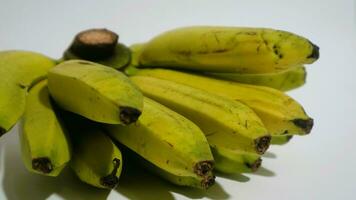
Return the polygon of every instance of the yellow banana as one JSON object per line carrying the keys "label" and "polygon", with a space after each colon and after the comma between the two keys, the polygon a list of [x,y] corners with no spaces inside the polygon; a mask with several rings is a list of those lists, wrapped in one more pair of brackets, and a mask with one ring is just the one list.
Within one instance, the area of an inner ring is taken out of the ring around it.
{"label": "yellow banana", "polygon": [[304,66],[297,66],[285,71],[273,73],[259,74],[255,74],[233,73],[204,73],[207,75],[218,78],[223,79],[229,80],[242,83],[265,86],[271,87],[282,91],[286,91],[294,89],[299,87],[305,84],[306,78],[306,70]]}
{"label": "yellow banana", "polygon": [[209,72],[234,72],[254,74],[261,73],[272,73],[285,70],[296,65],[307,64],[313,63],[319,56],[319,48],[308,40],[300,36],[285,31],[262,28],[230,27],[208,26],[195,26],[175,29],[161,34],[154,38],[145,45],[140,56],[139,61],[141,66],[152,67],[177,68]]}
{"label": "yellow banana", "polygon": [[20,133],[20,137],[22,154],[22,158],[26,167],[29,171],[49,176],[57,176],[69,161],[71,156],[70,145],[60,120],[56,114],[52,105],[47,87],[47,81],[43,80],[30,89],[29,94],[27,97],[26,107],[22,124],[22,133]]}
{"label": "yellow banana", "polygon": [[123,74],[115,69],[87,61],[77,60],[73,60],[64,62],[51,69],[48,74],[48,84],[50,93],[56,102],[64,109],[78,114],[95,121],[100,122],[114,124],[129,124],[136,121],[141,113],[143,106],[143,96],[134,84]]}
{"label": "yellow banana", "polygon": [[182,185],[200,188],[209,188],[214,182],[214,176],[212,175],[213,163],[213,158],[207,141],[200,129],[193,123],[182,116],[159,104],[147,98],[144,98],[144,109],[142,114],[136,123],[128,126],[114,125],[107,125],[105,126],[110,136],[136,153],[149,162],[153,167],[154,171],[164,178],[173,183],[178,185]]}
{"label": "yellow banana", "polygon": [[14,126],[25,110],[25,102],[27,91],[33,84],[45,78],[48,70],[57,63],[53,60],[43,55],[37,53],[25,51],[0,51],[0,74],[2,74],[0,88],[0,136],[6,133]]}
{"label": "yellow banana", "polygon": [[167,69],[147,69],[143,70],[139,70],[136,74],[137,75],[149,76],[172,81],[207,91],[207,92],[216,94],[224,97],[242,102],[256,112],[271,135],[303,135],[307,134],[311,131],[313,124],[313,119],[308,116],[300,104],[290,97],[275,89],[261,86],[257,86],[216,79]]}
{"label": "yellow banana", "polygon": [[210,141],[208,137],[217,138],[224,138],[221,140],[228,140],[233,141],[230,148],[258,153],[261,154],[265,152],[269,146],[270,138],[263,124],[254,112],[249,108],[241,103],[225,98],[197,89],[170,81],[150,77],[140,76],[132,76],[131,79],[141,90],[145,95],[157,101],[183,115],[199,126],[208,138],[210,146],[219,145],[220,140],[214,140]]}
{"label": "yellow banana", "polygon": [[79,178],[82,181],[98,188],[104,188],[111,189],[117,186],[122,169],[122,156],[119,149],[104,132],[98,124],[76,115],[69,113],[62,112],[62,115],[71,138],[73,145],[73,154],[70,166]]}

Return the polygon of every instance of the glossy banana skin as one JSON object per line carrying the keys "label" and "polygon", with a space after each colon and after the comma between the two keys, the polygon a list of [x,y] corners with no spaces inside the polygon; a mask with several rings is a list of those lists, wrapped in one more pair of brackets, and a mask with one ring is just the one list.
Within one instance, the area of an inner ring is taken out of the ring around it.
{"label": "glossy banana skin", "polygon": [[20,140],[23,160],[27,169],[32,172],[50,176],[57,176],[70,160],[71,156],[70,142],[67,137],[65,128],[63,126],[61,121],[56,113],[50,98],[47,86],[47,81],[43,80],[31,88],[26,100],[26,107],[22,124],[22,131],[20,134]]}
{"label": "glossy banana skin", "polygon": [[246,84],[265,86],[277,89],[283,91],[288,91],[300,87],[305,84],[307,75],[306,70],[304,66],[297,66],[288,70],[280,72],[273,73],[257,74],[231,73],[205,73],[205,75],[221,79],[223,79]]}
{"label": "glossy banana skin", "polygon": [[143,106],[143,96],[136,86],[123,74],[115,69],[87,61],[79,60],[70,60],[62,63],[51,69],[48,74],[48,84],[50,92],[56,102],[64,109],[75,113],[97,122],[113,124],[129,124],[135,122],[142,112]]}
{"label": "glossy banana skin", "polygon": [[290,97],[275,89],[266,87],[251,85],[216,79],[195,74],[186,73],[167,69],[145,69],[137,71],[136,76],[148,76],[172,81],[193,87],[224,97],[242,102],[253,110],[258,116],[266,127],[268,131],[272,136],[277,135],[305,135],[311,132],[313,124],[313,119],[308,116],[300,104]]}
{"label": "glossy banana skin", "polygon": [[1,79],[0,88],[0,136],[9,131],[16,123],[23,114],[25,108],[25,104],[27,91],[32,85],[45,78],[49,69],[53,67],[56,63],[54,60],[41,54],[25,51],[0,51],[0,74],[2,75]]}
{"label": "glossy banana skin", "polygon": [[272,73],[285,70],[296,65],[308,64],[312,63],[319,58],[319,48],[308,40],[300,36],[285,31],[263,28],[231,27],[205,26],[193,26],[189,27],[178,28],[161,34],[146,43],[139,58],[140,66],[153,67],[175,68],[208,72],[233,72],[254,74],[263,73]]}
{"label": "glossy banana skin", "polygon": [[82,117],[74,114],[62,111],[60,116],[63,116],[64,121],[70,135],[71,140],[73,144],[73,154],[70,165],[73,170],[79,178],[81,180],[86,183],[99,188],[111,189],[115,188],[118,184],[122,169],[123,164],[121,151],[119,149],[106,134],[99,124],[97,124]]}
{"label": "glossy banana skin", "polygon": [[175,184],[199,188],[209,188],[214,182],[214,177],[212,173],[213,165],[213,158],[207,141],[204,135],[196,125],[187,119],[180,115],[152,100],[144,98],[144,110],[138,121],[134,124],[128,126],[114,125],[106,125],[105,127],[111,137],[127,147],[149,162],[153,167],[154,171],[167,180]]}

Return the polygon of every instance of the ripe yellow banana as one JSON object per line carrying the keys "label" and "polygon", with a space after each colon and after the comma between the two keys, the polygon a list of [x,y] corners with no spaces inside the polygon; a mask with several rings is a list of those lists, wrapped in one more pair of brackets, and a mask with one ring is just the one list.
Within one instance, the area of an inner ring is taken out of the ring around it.
{"label": "ripe yellow banana", "polygon": [[182,116],[167,108],[147,98],[144,98],[144,110],[138,121],[134,124],[128,126],[114,125],[107,125],[105,126],[110,136],[133,151],[152,164],[154,171],[164,178],[173,183],[178,185],[182,185],[200,188],[209,188],[214,182],[214,176],[212,175],[213,165],[213,158],[207,141],[204,135],[196,125]]}
{"label": "ripe yellow banana", "polygon": [[73,146],[73,155],[70,164],[71,167],[78,177],[84,182],[96,187],[111,189],[117,186],[122,169],[122,156],[119,149],[105,133],[99,125],[80,116],[65,112],[62,112],[63,119],[70,135]]}
{"label": "ripe yellow banana", "polygon": [[27,91],[33,84],[45,78],[48,70],[56,64],[54,60],[38,53],[23,51],[2,51],[0,54],[0,74],[2,75],[1,79],[0,90],[0,136],[9,131],[16,123],[23,113],[25,108],[25,102]]}
{"label": "ripe yellow banana", "polygon": [[289,32],[264,28],[229,27],[207,26],[195,26],[175,29],[161,34],[154,38],[145,45],[140,56],[139,61],[141,66],[152,67],[179,68],[183,69],[204,71],[205,72],[234,72],[254,74],[261,73],[272,73],[285,70],[295,65],[308,64],[312,63],[319,58],[319,48],[308,40],[302,37]]}
{"label": "ripe yellow banana", "polygon": [[26,107],[22,124],[22,133],[20,133],[20,137],[22,154],[22,158],[26,167],[29,171],[49,176],[57,176],[69,161],[71,156],[70,145],[60,120],[56,114],[52,105],[47,87],[47,81],[43,80],[31,88],[26,100]]}
{"label": "ripe yellow banana", "polygon": [[140,115],[143,107],[143,96],[134,84],[123,74],[115,69],[91,62],[79,60],[73,60],[64,62],[51,69],[48,74],[48,84],[50,92],[56,102],[64,109],[78,114],[95,121],[100,122],[114,124],[129,124],[136,121]]}
{"label": "ripe yellow banana", "polygon": [[181,114],[189,119],[199,126],[208,138],[210,146],[216,146],[220,145],[220,140],[209,140],[209,137],[214,138],[222,138],[221,141],[228,140],[233,141],[230,146],[234,150],[241,150],[253,152],[260,154],[264,153],[269,146],[270,138],[263,124],[254,112],[249,108],[241,103],[225,98],[191,87],[171,81],[151,77],[139,76],[132,76],[131,79],[141,90],[145,95],[163,104]]}
{"label": "ripe yellow banana", "polygon": [[294,89],[299,87],[305,84],[306,78],[306,71],[304,66],[297,66],[285,71],[273,73],[259,74],[255,74],[233,73],[206,73],[206,75],[222,79],[224,79],[247,84],[266,86],[274,88],[282,91],[286,91]]}
{"label": "ripe yellow banana", "polygon": [[313,124],[313,119],[308,116],[300,104],[290,97],[275,89],[261,86],[257,86],[216,79],[172,70],[162,69],[147,69],[143,70],[139,70],[136,74],[137,75],[149,76],[172,81],[204,90],[210,93],[212,93],[235,100],[240,101],[255,111],[262,121],[271,135],[303,135],[307,134],[311,131]]}

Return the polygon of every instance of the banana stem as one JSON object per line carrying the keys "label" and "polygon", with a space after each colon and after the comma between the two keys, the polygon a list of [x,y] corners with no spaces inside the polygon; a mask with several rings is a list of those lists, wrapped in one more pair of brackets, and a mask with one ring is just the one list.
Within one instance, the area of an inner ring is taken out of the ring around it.
{"label": "banana stem", "polygon": [[70,51],[82,58],[90,60],[97,60],[104,59],[110,57],[114,55],[115,48],[118,42],[119,37],[116,33],[106,29],[89,29],[79,33],[75,36],[74,40],[69,48]]}

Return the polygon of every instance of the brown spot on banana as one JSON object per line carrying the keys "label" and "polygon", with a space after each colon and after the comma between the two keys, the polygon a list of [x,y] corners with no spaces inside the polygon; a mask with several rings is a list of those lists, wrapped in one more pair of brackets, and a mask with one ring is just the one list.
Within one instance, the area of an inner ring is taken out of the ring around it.
{"label": "brown spot on banana", "polygon": [[117,185],[119,180],[117,176],[116,175],[118,169],[120,165],[120,160],[116,158],[114,158],[113,161],[114,168],[112,172],[108,175],[100,179],[100,184],[106,187],[111,188],[115,188]]}
{"label": "brown spot on banana", "polygon": [[32,160],[32,167],[34,170],[39,171],[45,174],[52,172],[53,168],[53,166],[49,158],[47,157],[40,157]]}

